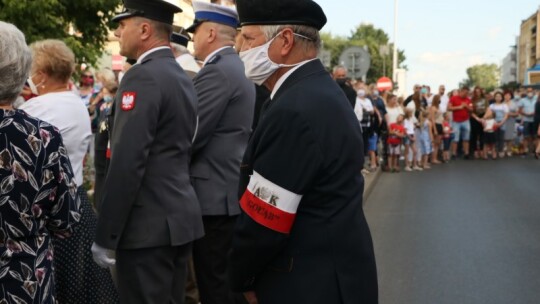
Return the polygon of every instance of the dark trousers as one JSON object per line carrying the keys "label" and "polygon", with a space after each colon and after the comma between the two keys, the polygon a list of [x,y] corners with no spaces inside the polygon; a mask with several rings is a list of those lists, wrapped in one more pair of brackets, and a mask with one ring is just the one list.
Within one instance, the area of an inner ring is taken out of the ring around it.
{"label": "dark trousers", "polygon": [[193,259],[201,304],[222,304],[245,303],[242,296],[231,291],[228,279],[228,256],[231,250],[232,237],[233,231],[236,221],[237,216],[203,216],[203,222],[206,236],[194,242],[193,253]]}
{"label": "dark trousers", "polygon": [[191,252],[192,243],[180,246],[168,246],[128,250],[122,249],[116,250],[116,264],[118,279],[118,286],[121,303],[138,304],[184,304],[186,278],[187,274],[187,262]]}
{"label": "dark trousers", "polygon": [[501,153],[504,152],[504,146],[505,142],[504,139],[505,131],[499,128],[496,131],[495,129],[496,139],[496,147],[497,151]]}
{"label": "dark trousers", "polygon": [[470,148],[470,150],[469,150],[471,154],[478,150],[483,150],[484,146],[484,133],[482,124],[473,118],[470,119],[471,127]]}

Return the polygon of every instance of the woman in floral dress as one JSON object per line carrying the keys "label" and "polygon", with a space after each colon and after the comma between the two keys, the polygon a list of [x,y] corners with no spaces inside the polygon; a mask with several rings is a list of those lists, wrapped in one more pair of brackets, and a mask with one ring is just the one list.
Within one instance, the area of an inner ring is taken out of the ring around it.
{"label": "woman in floral dress", "polygon": [[52,242],[53,237],[65,238],[71,235],[73,227],[80,219],[76,185],[73,180],[74,174],[59,131],[49,124],[32,117],[22,111],[13,109],[12,103],[19,95],[29,72],[31,61],[31,56],[23,34],[13,25],[0,21],[0,303],[55,303],[55,286],[52,261],[54,257]]}

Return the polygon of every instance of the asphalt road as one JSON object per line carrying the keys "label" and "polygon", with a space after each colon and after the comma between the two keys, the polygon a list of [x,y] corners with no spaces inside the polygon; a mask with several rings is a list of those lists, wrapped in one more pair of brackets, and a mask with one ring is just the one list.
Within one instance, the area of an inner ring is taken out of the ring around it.
{"label": "asphalt road", "polygon": [[509,160],[484,161],[458,160],[448,164],[434,166],[431,170],[422,172],[382,173],[364,207],[373,237],[378,270],[380,304],[467,304],[496,303],[540,304],[540,160],[516,158]]}

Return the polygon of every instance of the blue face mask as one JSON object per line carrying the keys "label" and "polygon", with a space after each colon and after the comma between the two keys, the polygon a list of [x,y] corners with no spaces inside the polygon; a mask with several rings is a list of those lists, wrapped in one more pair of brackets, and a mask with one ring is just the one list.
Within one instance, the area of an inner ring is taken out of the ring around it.
{"label": "blue face mask", "polygon": [[103,84],[99,82],[96,82],[94,85],[94,91],[96,92],[100,92],[103,87]]}
{"label": "blue face mask", "polygon": [[422,94],[427,94],[427,89],[426,88],[422,88],[421,91]]}
{"label": "blue face mask", "polygon": [[106,103],[109,103],[113,101],[113,97],[111,96],[104,96],[103,99]]}

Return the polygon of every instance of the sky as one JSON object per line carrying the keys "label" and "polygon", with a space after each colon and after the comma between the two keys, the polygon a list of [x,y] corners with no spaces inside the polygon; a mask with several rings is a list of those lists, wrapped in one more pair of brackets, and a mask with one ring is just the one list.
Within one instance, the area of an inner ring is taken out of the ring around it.
{"label": "sky", "polygon": [[[486,63],[501,64],[502,60],[511,50],[510,46],[515,45],[522,20],[529,18],[540,6],[540,1],[536,0],[398,0],[398,21],[397,42],[398,48],[404,50],[407,59],[404,63],[408,68],[406,86],[410,91],[415,83],[431,85],[432,90],[442,84],[446,84],[447,90],[458,86],[459,82],[466,78],[466,69],[472,65]],[[314,0],[323,8],[328,20],[321,32],[329,32],[336,35],[348,36],[360,23],[369,23],[389,34],[390,40],[394,42],[394,0]]]}

